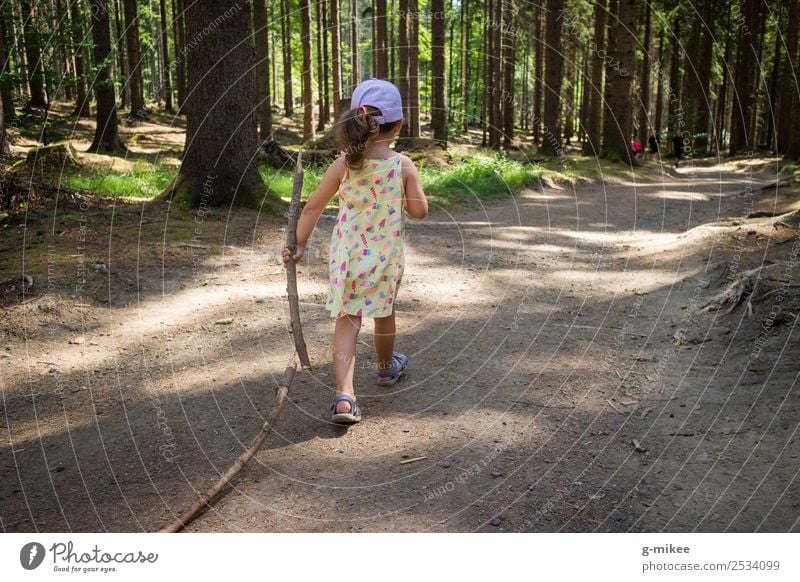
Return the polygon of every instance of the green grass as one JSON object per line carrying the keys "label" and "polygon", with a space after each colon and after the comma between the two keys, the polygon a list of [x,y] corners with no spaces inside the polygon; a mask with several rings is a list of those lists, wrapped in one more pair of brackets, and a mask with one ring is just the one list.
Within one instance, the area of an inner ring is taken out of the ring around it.
{"label": "green grass", "polygon": [[615,161],[589,156],[569,156],[562,166],[555,160],[546,167],[545,173],[557,180],[578,180],[582,179],[603,180],[610,178],[631,178],[631,169],[626,165]]}
{"label": "green grass", "polygon": [[[589,157],[569,157],[563,166],[557,160],[544,164],[515,161],[500,153],[488,151],[480,151],[454,159],[453,165],[445,167],[420,162],[418,166],[424,191],[431,199],[441,204],[469,203],[477,199],[498,199],[539,183],[544,176],[557,181],[572,181],[580,179],[603,179],[613,176],[628,177],[630,170],[621,165],[603,161],[601,166],[597,159]],[[67,187],[75,190],[91,192],[106,196],[128,198],[154,198],[168,186],[175,174],[175,170],[158,164],[138,162],[131,171],[96,170],[67,175],[64,180]],[[259,171],[268,187],[284,200],[289,202],[293,185],[293,170],[262,166]],[[304,170],[303,198],[307,199],[320,183],[326,169],[308,165]]]}
{"label": "green grass", "polygon": [[[424,191],[428,196],[441,202],[461,202],[476,198],[487,199],[500,197],[537,183],[544,169],[539,166],[517,162],[495,153],[480,153],[459,159],[454,165],[446,168],[430,165],[420,164],[419,169]],[[266,184],[284,200],[290,200],[293,181],[293,171],[286,169],[278,170],[262,166],[261,174]],[[303,191],[303,199],[309,197],[318,185],[324,173],[324,169],[310,166],[305,169]]]}
{"label": "green grass", "polygon": [[[261,166],[260,171],[261,177],[270,189],[287,202],[291,200],[293,186],[294,170],[282,169],[278,170],[271,167]],[[307,199],[318,186],[324,174],[324,169],[313,166],[306,166],[304,169],[302,199]]]}
{"label": "green grass", "polygon": [[442,168],[421,164],[419,169],[424,191],[432,198],[444,202],[464,201],[472,198],[489,199],[496,198],[516,192],[525,187],[535,185],[540,179],[542,168],[532,164],[526,164],[511,160],[500,154],[477,153],[457,161],[453,166]]}
{"label": "green grass", "polygon": [[175,174],[175,170],[156,165],[141,162],[136,164],[132,171],[95,170],[88,174],[81,174],[68,175],[65,179],[65,184],[68,188],[76,190],[90,192],[106,196],[126,198],[154,198],[169,185]]}
{"label": "green grass", "polygon": [[[64,180],[65,185],[70,189],[94,193],[105,196],[128,198],[154,198],[169,185],[175,174],[175,170],[154,164],[139,161],[131,171],[95,170],[82,172],[66,176]],[[293,183],[293,172],[289,170],[277,170],[267,167],[261,167],[260,172],[266,184],[283,199],[290,200]],[[304,173],[303,195],[306,199],[319,184],[324,171],[314,167],[306,167]]]}

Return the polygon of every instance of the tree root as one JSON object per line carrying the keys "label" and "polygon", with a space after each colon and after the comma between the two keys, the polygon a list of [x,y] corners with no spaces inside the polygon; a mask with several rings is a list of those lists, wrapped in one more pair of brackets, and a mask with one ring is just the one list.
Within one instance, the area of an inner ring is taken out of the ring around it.
{"label": "tree root", "polygon": [[786,261],[781,261],[745,271],[702,306],[702,312],[720,311],[724,314],[731,313],[735,308],[746,300],[748,315],[752,316],[753,304],[780,293],[784,294],[785,298],[781,300],[783,309],[789,309],[795,304],[800,303],[800,297],[796,289],[800,288],[800,265]]}
{"label": "tree root", "polygon": [[77,156],[77,152],[73,145],[68,141],[64,141],[50,145],[33,148],[27,153],[25,165],[34,170],[44,173],[50,170],[61,170],[64,166],[78,167],[80,163]]}
{"label": "tree root", "polygon": [[[296,162],[298,153],[282,146],[273,138],[262,143],[259,153],[259,159],[271,166],[278,169],[292,167]],[[312,165],[326,165],[331,163],[335,159],[339,152],[337,148],[310,150],[303,148],[303,162]]]}
{"label": "tree root", "polygon": [[19,291],[20,292],[25,292],[34,285],[34,281],[31,275],[23,273],[21,276],[7,277],[0,279],[0,293],[7,294]]}

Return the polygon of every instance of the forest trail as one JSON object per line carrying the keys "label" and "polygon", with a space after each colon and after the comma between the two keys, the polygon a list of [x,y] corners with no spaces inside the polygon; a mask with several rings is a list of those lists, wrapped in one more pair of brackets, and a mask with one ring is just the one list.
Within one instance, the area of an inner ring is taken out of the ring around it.
{"label": "forest trail", "polygon": [[[550,185],[465,210],[434,208],[426,221],[409,223],[409,259],[398,305],[399,349],[411,357],[408,377],[389,390],[372,384],[371,322],[365,322],[355,374],[364,421],[346,431],[328,423],[327,406],[332,398],[330,352],[331,323],[323,308],[329,219],[322,220],[299,273],[302,315],[314,371],[296,377],[289,405],[276,430],[232,490],[188,530],[197,531],[797,531],[800,508],[798,485],[797,395],[797,325],[776,329],[759,358],[750,360],[754,328],[739,309],[728,316],[699,312],[698,305],[712,294],[735,253],[728,230],[697,226],[748,213],[752,199],[769,198],[759,189],[776,179],[767,166],[752,174],[739,165],[665,168],[662,179],[572,186]],[[272,404],[274,383],[290,355],[283,269],[276,261],[282,238],[279,221],[253,224],[243,226],[227,215],[204,217],[207,237],[175,259],[168,226],[162,239],[138,240],[135,269],[124,273],[109,259],[110,278],[126,279],[127,287],[111,290],[109,306],[40,305],[46,298],[8,309],[2,324],[6,354],[0,362],[5,428],[14,447],[0,446],[2,530],[152,531],[175,518],[226,469],[257,430]],[[746,260],[763,252],[764,241],[755,241]],[[152,208],[142,214],[150,223],[162,220]],[[167,258],[180,266],[158,270]]]}

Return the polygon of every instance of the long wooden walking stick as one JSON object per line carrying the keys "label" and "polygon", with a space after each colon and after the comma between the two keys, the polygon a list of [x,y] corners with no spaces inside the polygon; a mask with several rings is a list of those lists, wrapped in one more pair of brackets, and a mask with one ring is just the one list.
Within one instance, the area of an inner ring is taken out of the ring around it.
{"label": "long wooden walking stick", "polygon": [[[297,287],[296,264],[294,260],[290,260],[287,264],[287,291],[289,303],[291,325],[296,351],[303,369],[311,369],[310,362],[300,322],[299,301]],[[297,248],[297,225],[300,214],[300,201],[302,190],[303,180],[302,153],[298,152],[294,177],[292,197],[289,210],[289,220],[286,245],[293,256]]]}
{"label": "long wooden walking stick", "polygon": [[[161,533],[175,533],[182,529],[197,517],[204,508],[209,507],[213,501],[232,480],[240,473],[266,440],[283,410],[288,399],[288,392],[295,375],[297,366],[295,354],[299,359],[303,369],[310,369],[310,362],[302,332],[297,288],[296,265],[292,259],[287,264],[287,288],[290,310],[290,317],[295,350],[287,366],[276,391],[276,404],[259,432],[245,451],[238,457],[234,463],[207,492],[204,497],[194,502],[190,508],[176,520],[160,529]],[[293,255],[297,248],[296,230],[300,212],[300,198],[302,189],[303,177],[301,154],[298,153],[295,171],[292,197],[289,212],[289,223],[287,229],[286,245]]]}

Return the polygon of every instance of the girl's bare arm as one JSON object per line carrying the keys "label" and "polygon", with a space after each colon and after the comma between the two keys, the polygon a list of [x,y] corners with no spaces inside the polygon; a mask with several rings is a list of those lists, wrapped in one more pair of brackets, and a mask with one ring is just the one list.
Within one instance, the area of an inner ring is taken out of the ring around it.
{"label": "girl's bare arm", "polygon": [[428,212],[428,203],[422,188],[419,174],[415,166],[411,160],[405,156],[402,157],[402,167],[404,187],[404,208],[408,214],[414,218],[419,219],[425,218]]}
{"label": "girl's bare arm", "polygon": [[[337,192],[345,171],[345,160],[343,156],[336,159],[325,173],[320,183],[305,205],[298,222],[297,231],[297,251],[291,258],[296,261],[302,257],[307,243],[314,229],[321,214],[327,205]],[[284,249],[283,254],[284,263],[290,259],[289,249]]]}

